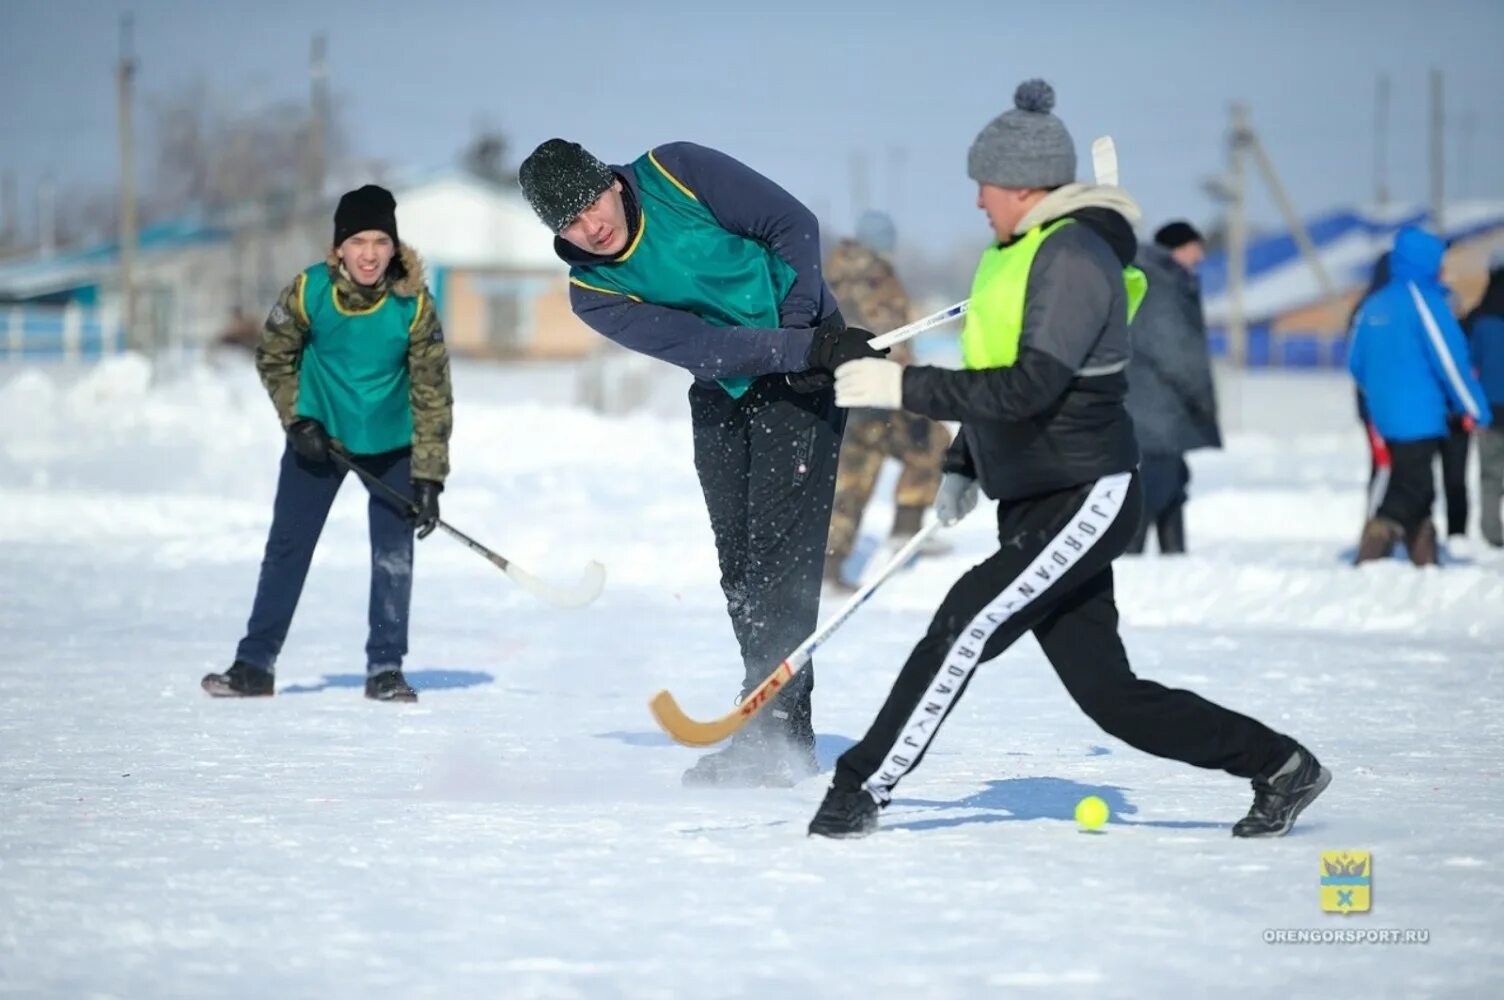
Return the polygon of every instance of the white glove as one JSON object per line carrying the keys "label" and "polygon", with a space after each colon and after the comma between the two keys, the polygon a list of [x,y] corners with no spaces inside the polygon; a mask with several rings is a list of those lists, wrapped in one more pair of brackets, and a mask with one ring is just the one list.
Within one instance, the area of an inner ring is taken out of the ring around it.
{"label": "white glove", "polygon": [[902,405],[903,366],[895,362],[877,358],[864,358],[843,363],[835,371],[835,401],[838,406],[849,408],[861,407],[887,409],[900,409]]}
{"label": "white glove", "polygon": [[941,525],[948,527],[957,523],[974,509],[978,501],[978,485],[976,480],[958,473],[948,472],[943,475],[933,508]]}

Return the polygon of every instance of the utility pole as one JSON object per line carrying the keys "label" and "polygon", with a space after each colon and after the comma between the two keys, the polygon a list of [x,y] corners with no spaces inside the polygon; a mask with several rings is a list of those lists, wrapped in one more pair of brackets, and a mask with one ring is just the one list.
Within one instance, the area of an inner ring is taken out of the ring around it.
{"label": "utility pole", "polygon": [[322,33],[312,37],[309,68],[310,90],[310,129],[305,180],[310,206],[316,205],[322,196],[327,168],[328,122],[326,39]]}
{"label": "utility pole", "polygon": [[117,72],[117,117],[119,133],[120,205],[120,282],[122,303],[121,326],[124,343],[136,350],[146,351],[149,346],[140,335],[135,320],[135,263],[137,236],[136,198],[134,172],[132,94],[135,65],[132,52],[132,17],[128,12],[121,17],[120,54]]}
{"label": "utility pole", "polygon": [[865,210],[871,207],[870,196],[870,182],[869,159],[867,153],[861,150],[853,150],[850,157],[850,182],[851,214],[850,227],[853,232],[857,220]]}
{"label": "utility pole", "polygon": [[1229,361],[1237,368],[1245,367],[1247,358],[1247,328],[1243,297],[1247,258],[1247,239],[1246,216],[1247,187],[1243,156],[1248,128],[1246,106],[1236,103],[1232,109],[1233,123],[1230,141],[1230,206],[1228,212],[1228,293],[1229,297],[1228,340]]}
{"label": "utility pole", "polygon": [[1444,160],[1444,119],[1443,78],[1440,70],[1432,69],[1430,79],[1430,178],[1431,222],[1436,236],[1444,234]]}
{"label": "utility pole", "polygon": [[908,149],[904,146],[895,144],[887,148],[887,184],[886,203],[883,207],[891,214],[896,214],[901,203],[906,185],[905,178]]}
{"label": "utility pole", "polygon": [[1477,123],[1476,114],[1471,108],[1461,115],[1459,126],[1460,131],[1457,168],[1455,174],[1455,197],[1461,199],[1472,195],[1471,170],[1473,144]]}
{"label": "utility pole", "polygon": [[1313,272],[1329,305],[1335,307],[1338,303],[1338,293],[1303,222],[1296,211],[1274,166],[1257,134],[1249,128],[1248,137],[1250,147],[1298,248]]}
{"label": "utility pole", "polygon": [[52,256],[56,249],[56,183],[50,171],[38,181],[37,194],[39,254],[44,258]]}
{"label": "utility pole", "polygon": [[1314,274],[1324,299],[1334,312],[1340,305],[1337,290],[1303,222],[1296,211],[1265,147],[1250,123],[1246,107],[1238,103],[1233,109],[1233,125],[1231,137],[1231,204],[1228,227],[1229,358],[1233,363],[1240,366],[1246,363],[1247,325],[1243,301],[1247,262],[1247,181],[1245,155],[1250,156],[1261,173],[1303,258]]}
{"label": "utility pole", "polygon": [[1375,118],[1375,203],[1380,208],[1387,207],[1389,200],[1388,169],[1388,134],[1390,99],[1390,81],[1387,74],[1380,74],[1377,83]]}
{"label": "utility pole", "polygon": [[19,222],[17,177],[13,171],[7,170],[0,177],[0,216],[3,216],[3,225],[0,225],[0,247],[8,248],[21,242],[21,227]]}

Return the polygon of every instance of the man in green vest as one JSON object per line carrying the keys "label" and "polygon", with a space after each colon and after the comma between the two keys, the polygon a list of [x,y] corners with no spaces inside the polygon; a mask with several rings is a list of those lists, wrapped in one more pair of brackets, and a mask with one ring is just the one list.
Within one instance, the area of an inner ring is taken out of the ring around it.
{"label": "man in green vest", "polygon": [[977,268],[962,338],[965,371],[899,366],[883,359],[856,360],[837,369],[837,404],[906,410],[961,424],[934,507],[941,523],[953,524],[975,507],[979,488],[997,501],[999,550],[964,574],[947,594],[864,738],[839,759],[832,785],[808,828],[811,835],[858,837],[873,831],[895,785],[917,765],[979,666],[1031,630],[1073,699],[1102,729],[1144,752],[1252,779],[1255,802],[1232,833],[1246,837],[1283,835],[1331,779],[1312,754],[1289,737],[1187,691],[1171,689],[1133,675],[1118,632],[1111,561],[1123,553],[1140,520],[1142,502],[1135,435],[1124,405],[1129,350],[1128,325],[1145,289],[1142,274],[1130,266],[1138,249],[1131,223],[1140,216],[1134,202],[1118,188],[1075,183],[1075,143],[1053,110],[1054,92],[1036,79],[1018,87],[1014,107],[987,124],[969,150],[968,169],[996,238]]}
{"label": "man in green vest", "polygon": [[[845,413],[834,405],[831,374],[842,361],[879,356],[868,344],[869,332],[845,326],[821,274],[819,232],[813,213],[770,180],[723,153],[685,141],[654,147],[630,164],[609,166],[575,143],[551,138],[528,156],[518,172],[524,193],[541,221],[556,235],[555,250],[570,269],[571,306],[583,322],[620,345],[684,368],[695,377],[689,391],[695,462],[717,548],[723,590],[743,663],[742,694],[756,686],[816,627],[823,560]],[[750,725],[743,728],[726,748],[703,757],[683,775],[687,785],[731,787],[789,785],[816,771],[808,668]]]}
{"label": "man in green vest", "polygon": [[400,670],[407,649],[413,563],[413,536],[426,537],[438,523],[440,491],[447,474],[452,405],[448,357],[437,312],[416,253],[398,240],[393,196],[371,184],[343,195],[336,209],[333,244],[327,259],[308,268],[283,290],[262,331],[256,354],[257,368],[287,434],[264,559],[249,624],[230,669],[203,677],[204,690],[216,697],[272,696],[275,663],[286,637],[321,531],[346,471],[329,457],[336,448],[385,484],[413,498],[412,508],[401,507],[368,485],[371,561],[366,697],[381,701],[415,701],[417,696]]}

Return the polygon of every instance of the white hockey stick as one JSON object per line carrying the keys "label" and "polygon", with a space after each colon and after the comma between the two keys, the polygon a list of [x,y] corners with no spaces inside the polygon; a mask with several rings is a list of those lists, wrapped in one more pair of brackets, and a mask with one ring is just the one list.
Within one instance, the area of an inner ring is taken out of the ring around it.
{"label": "white hockey stick", "polygon": [[944,325],[965,315],[969,300],[964,300],[885,334],[872,338],[869,342],[874,349],[880,350],[895,346],[920,334]]}
{"label": "white hockey stick", "polygon": [[1094,139],[1091,149],[1095,182],[1100,185],[1118,186],[1119,182],[1118,160],[1114,141],[1111,136],[1105,135]]}
{"label": "white hockey stick", "polygon": [[[571,585],[559,585],[543,580],[465,534],[440,518],[437,526],[487,560],[530,594],[546,603],[563,608],[580,608],[592,603],[602,592],[606,575],[604,566],[597,561],[588,562],[578,582]],[[370,486],[385,495],[402,509],[414,510],[414,502],[339,451],[331,450],[330,457],[338,465],[355,473]]]}

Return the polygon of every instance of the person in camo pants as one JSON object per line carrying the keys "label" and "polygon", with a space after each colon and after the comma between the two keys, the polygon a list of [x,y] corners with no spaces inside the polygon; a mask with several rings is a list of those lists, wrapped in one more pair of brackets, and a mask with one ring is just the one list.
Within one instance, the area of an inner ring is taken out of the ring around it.
{"label": "person in camo pants", "polygon": [[[825,585],[844,591],[856,589],[841,569],[854,550],[862,519],[884,462],[890,456],[903,464],[894,497],[896,506],[889,546],[900,547],[921,528],[924,511],[933,503],[941,478],[944,455],[951,436],[943,425],[922,415],[868,409],[850,413],[839,462],[824,574]],[[852,322],[882,335],[909,322],[910,302],[887,256],[894,246],[896,229],[886,214],[870,210],[859,219],[855,238],[840,240],[827,256],[824,275],[844,314]],[[912,351],[906,343],[893,349],[889,357],[902,364],[913,363]]]}

